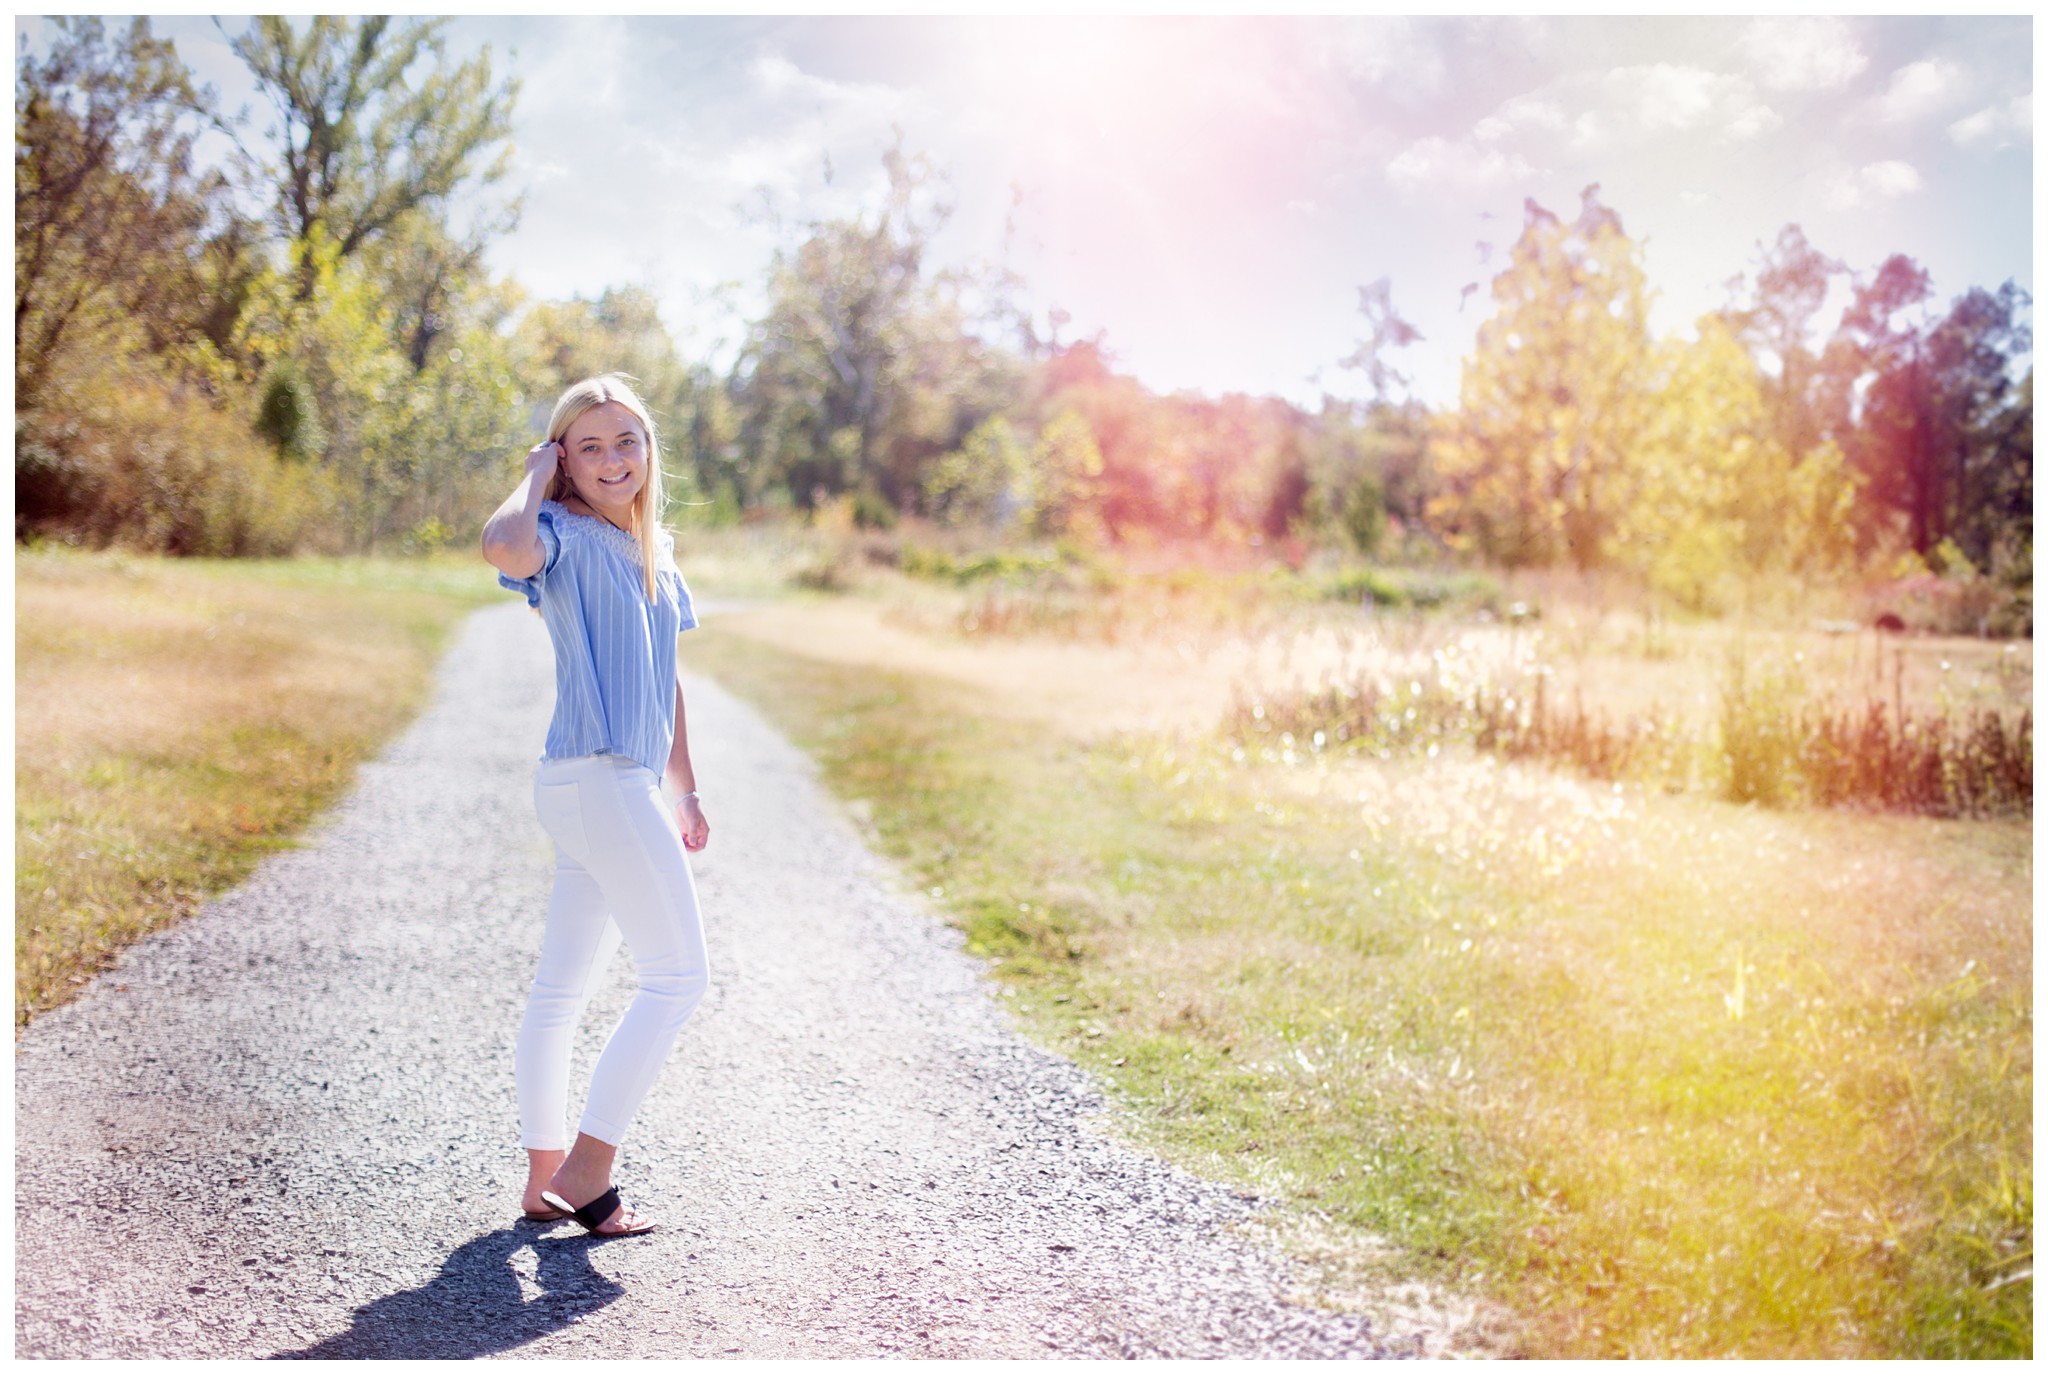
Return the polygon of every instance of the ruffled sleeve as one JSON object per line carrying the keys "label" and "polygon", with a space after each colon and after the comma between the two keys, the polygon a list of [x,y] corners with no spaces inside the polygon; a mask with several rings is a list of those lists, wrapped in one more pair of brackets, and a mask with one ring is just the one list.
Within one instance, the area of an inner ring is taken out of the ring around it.
{"label": "ruffled sleeve", "polygon": [[498,579],[502,587],[525,595],[530,608],[539,607],[542,586],[559,561],[561,550],[561,542],[551,501],[544,503],[537,522],[537,535],[545,553],[543,565],[539,572],[527,578],[513,578],[501,572]]}

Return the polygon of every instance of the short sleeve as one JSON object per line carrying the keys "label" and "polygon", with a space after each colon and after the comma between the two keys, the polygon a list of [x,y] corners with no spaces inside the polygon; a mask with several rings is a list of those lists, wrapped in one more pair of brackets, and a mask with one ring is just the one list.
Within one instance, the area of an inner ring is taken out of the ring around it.
{"label": "short sleeve", "polygon": [[676,591],[678,610],[678,634],[697,628],[698,624],[690,591],[673,559],[675,544],[673,535],[664,529],[658,533],[659,563],[658,571],[661,578],[673,582]]}
{"label": "short sleeve", "polygon": [[560,558],[561,544],[554,517],[544,505],[538,517],[537,534],[544,550],[544,561],[540,572],[525,578],[514,578],[501,572],[498,579],[501,586],[526,596],[530,608],[539,607],[541,588],[546,578],[554,569]]}

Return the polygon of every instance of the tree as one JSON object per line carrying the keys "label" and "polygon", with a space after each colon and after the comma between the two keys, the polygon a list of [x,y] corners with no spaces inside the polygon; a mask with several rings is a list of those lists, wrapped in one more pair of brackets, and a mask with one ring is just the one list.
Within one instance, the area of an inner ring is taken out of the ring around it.
{"label": "tree", "polygon": [[1088,430],[1099,466],[1087,483],[1089,527],[1098,528],[1115,542],[1139,531],[1169,527],[1170,487],[1166,477],[1169,429],[1162,404],[1134,379],[1117,374],[1099,337],[1074,342],[1053,352],[1035,368],[1035,411],[1048,420],[1070,413]]}
{"label": "tree", "polygon": [[1365,373],[1372,401],[1379,403],[1394,402],[1394,390],[1406,392],[1410,380],[1387,359],[1390,352],[1405,348],[1424,339],[1420,331],[1398,315],[1391,302],[1391,278],[1383,277],[1372,284],[1359,287],[1359,311],[1366,319],[1370,334],[1358,343],[1353,353],[1339,362],[1341,368],[1361,370]]}
{"label": "tree", "polygon": [[932,194],[929,164],[905,154],[899,144],[883,155],[890,186],[879,210],[812,225],[794,250],[779,254],[772,268],[769,311],[749,330],[732,378],[747,488],[754,496],[778,489],[807,511],[821,499],[852,491],[867,497],[868,513],[912,508],[922,502],[924,472],[1013,396],[1019,367],[969,332],[954,276],[926,274],[926,249],[949,212]]}
{"label": "tree", "polygon": [[446,336],[454,322],[458,305],[484,278],[483,257],[489,233],[505,223],[488,223],[458,240],[438,221],[417,208],[398,218],[366,251],[371,271],[393,309],[394,343],[417,373],[426,369],[437,342]]}
{"label": "tree", "polygon": [[1105,462],[1086,417],[1071,407],[1065,407],[1051,417],[1040,430],[1032,452],[1036,501],[1033,513],[1033,525],[1041,535],[1099,537],[1100,528],[1095,509]]}
{"label": "tree", "polygon": [[986,419],[967,436],[959,450],[942,455],[923,484],[929,513],[947,523],[971,523],[1001,530],[1032,511],[1035,498],[1031,491],[1033,477],[1030,453],[1004,415],[998,414]]}
{"label": "tree", "polygon": [[[2011,281],[1994,294],[1974,287],[1936,317],[1930,275],[1906,256],[1894,255],[1863,283],[1823,357],[1838,399],[1836,428],[1845,450],[1868,487],[1863,526],[1866,548],[1884,543],[1891,534],[1924,558],[1947,539],[1960,538],[1973,562],[1988,563],[1999,544],[2030,540],[2031,454],[2030,394],[2024,394],[2014,364],[2031,352],[2030,297]],[[2029,525],[2024,540],[2012,531],[2017,524]]]}
{"label": "tree", "polygon": [[1532,200],[1525,203],[1525,224],[1504,271],[1491,282],[1495,313],[1483,326],[1464,372],[1460,412],[1437,441],[1436,464],[1445,486],[1430,510],[1454,543],[1514,567],[1568,560],[1582,570],[1598,565],[1607,554],[1630,459],[1644,424],[1649,351],[1644,284],[1638,253],[1614,212],[1599,203],[1595,185],[1584,190],[1580,215],[1569,226]]}
{"label": "tree", "polygon": [[1848,272],[1845,265],[1813,248],[1798,225],[1788,223],[1768,252],[1759,247],[1759,263],[1752,286],[1740,277],[1730,287],[1748,301],[1732,301],[1722,315],[1735,338],[1751,351],[1763,376],[1764,397],[1776,438],[1789,457],[1806,456],[1828,433],[1827,402],[1819,393],[1825,382],[1814,347],[1815,322],[1835,278]]}
{"label": "tree", "polygon": [[550,401],[571,382],[602,372],[618,372],[632,377],[665,437],[675,419],[675,406],[689,395],[689,373],[661,316],[653,294],[642,286],[628,285],[605,289],[597,298],[538,304],[522,319],[517,333],[531,345],[538,374],[530,383],[536,400]]}
{"label": "tree", "polygon": [[467,61],[449,64],[442,37],[447,20],[314,16],[299,34],[283,16],[258,17],[231,45],[251,70],[279,121],[269,132],[275,158],[264,167],[277,231],[294,247],[299,301],[308,301],[315,291],[314,246],[324,238],[344,261],[417,208],[438,212],[463,183],[494,183],[506,169],[505,151],[489,162],[491,147],[507,138],[518,81],[493,82],[489,48]]}
{"label": "tree", "polygon": [[169,41],[153,37],[147,19],[136,19],[122,36],[110,37],[98,18],[55,18],[55,41],[41,62],[24,54],[18,73],[16,101],[16,226],[15,409],[32,412],[66,349],[88,336],[96,353],[137,351],[175,354],[204,342],[207,293],[199,266],[210,234],[234,234],[219,180],[194,168],[193,146],[206,105]]}
{"label": "tree", "polygon": [[144,19],[113,35],[95,18],[58,18],[46,54],[21,58],[16,91],[16,322],[14,463],[17,537],[40,534],[91,544],[123,543],[175,553],[236,554],[287,550],[308,533],[324,502],[324,486],[259,440],[248,425],[253,403],[228,359],[255,272],[252,229],[233,212],[223,178],[194,164],[194,142],[209,112],[210,92],[196,91],[170,43],[154,37]]}
{"label": "tree", "polygon": [[1893,525],[1904,528],[1904,540],[1915,552],[1930,553],[1938,537],[1937,496],[1928,462],[1932,452],[1932,418],[1926,406],[1928,375],[1924,353],[1932,288],[1929,274],[1905,255],[1893,255],[1868,280],[1857,285],[1855,297],[1828,346],[1823,363],[1831,378],[1836,410],[1835,429],[1866,487],[1863,542],[1866,550],[1889,541]]}
{"label": "tree", "polygon": [[1938,497],[1940,538],[1952,538],[1977,567],[1989,568],[2031,546],[2031,369],[2023,381],[2014,378],[2013,363],[2031,352],[2031,327],[2024,319],[2032,298],[2010,280],[1996,294],[1972,287],[1930,332],[1925,353],[1934,453],[1926,462]]}
{"label": "tree", "polygon": [[1426,532],[1424,513],[1431,494],[1428,467],[1429,417],[1423,406],[1412,400],[1399,404],[1342,400],[1325,394],[1319,413],[1300,420],[1292,433],[1307,456],[1309,488],[1301,503],[1301,517],[1308,530],[1343,539],[1364,556],[1376,555],[1389,532]]}
{"label": "tree", "polygon": [[1613,540],[1613,557],[1657,589],[1694,609],[1711,608],[1727,580],[1752,572],[1821,568],[1840,558],[1840,538],[1856,489],[1833,442],[1822,441],[1794,463],[1773,427],[1763,377],[1724,317],[1710,315],[1699,322],[1697,339],[1661,341],[1654,354],[1654,394],[1627,479]]}

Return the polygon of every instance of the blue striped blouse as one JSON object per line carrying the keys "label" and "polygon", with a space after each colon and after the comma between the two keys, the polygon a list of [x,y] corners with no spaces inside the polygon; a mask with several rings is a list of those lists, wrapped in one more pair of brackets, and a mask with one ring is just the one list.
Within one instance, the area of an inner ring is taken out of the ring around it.
{"label": "blue striped blouse", "polygon": [[625,755],[662,776],[675,734],[676,636],[697,626],[689,591],[673,562],[673,537],[660,533],[656,602],[646,601],[638,540],[603,519],[579,514],[554,501],[544,501],[538,520],[538,534],[546,555],[542,571],[527,579],[500,575],[500,585],[525,595],[542,616],[554,647],[557,698],[542,758],[559,759],[604,754]]}

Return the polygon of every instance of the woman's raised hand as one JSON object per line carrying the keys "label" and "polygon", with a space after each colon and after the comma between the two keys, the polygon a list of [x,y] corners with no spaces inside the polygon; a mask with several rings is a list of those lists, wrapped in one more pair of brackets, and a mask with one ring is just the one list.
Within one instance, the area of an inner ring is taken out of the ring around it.
{"label": "woman's raised hand", "polygon": [[525,459],[525,468],[529,474],[551,475],[566,457],[566,452],[560,443],[552,440],[545,440],[532,447]]}
{"label": "woman's raised hand", "polygon": [[559,466],[567,455],[559,443],[549,439],[533,446],[525,458],[525,476],[485,523],[481,544],[484,558],[506,575],[515,579],[529,578],[542,570],[546,561],[546,550],[538,536],[537,523],[541,506]]}

